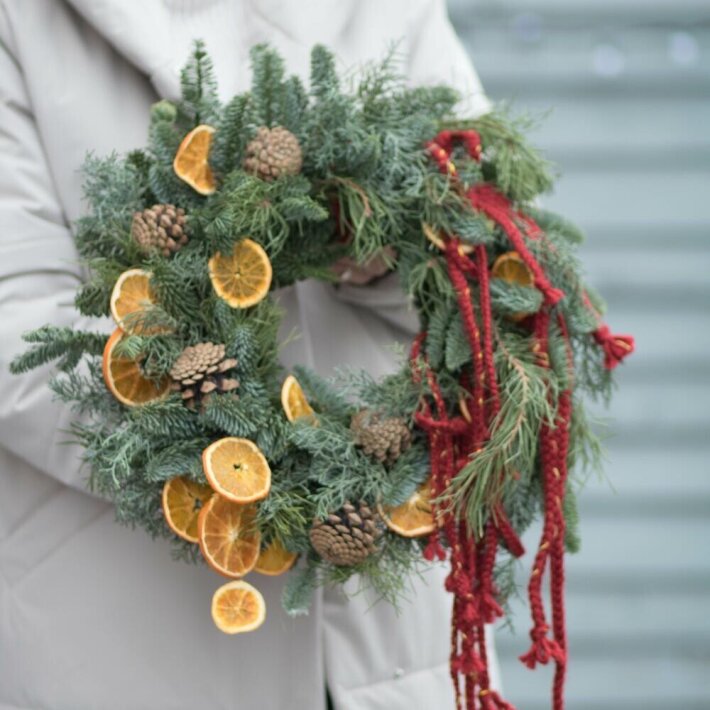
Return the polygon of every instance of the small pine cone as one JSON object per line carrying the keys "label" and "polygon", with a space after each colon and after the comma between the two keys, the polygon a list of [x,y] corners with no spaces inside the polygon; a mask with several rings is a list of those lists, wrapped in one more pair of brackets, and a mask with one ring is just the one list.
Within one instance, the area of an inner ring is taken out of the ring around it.
{"label": "small pine cone", "polygon": [[310,532],[310,540],[313,547],[324,560],[338,566],[352,566],[360,563],[377,550],[383,530],[382,519],[362,500],[357,506],[347,502],[339,511],[329,514],[325,520],[314,520]]}
{"label": "small pine cone", "polygon": [[379,414],[367,409],[362,409],[351,420],[351,430],[354,435],[356,444],[362,448],[365,454],[374,458],[379,462],[388,465],[395,463],[403,452],[407,450],[411,443],[411,433],[403,418],[393,417],[382,419]]}
{"label": "small pine cone", "polygon": [[238,386],[238,381],[228,374],[238,364],[235,358],[225,358],[225,345],[208,342],[203,342],[185,348],[175,362],[170,372],[173,390],[181,392],[183,400],[189,408],[194,409],[198,407],[202,410],[213,392],[229,392],[235,390]]}
{"label": "small pine cone", "polygon": [[185,210],[170,204],[157,204],[140,212],[134,212],[131,233],[133,239],[143,253],[148,254],[156,251],[167,257],[172,253],[176,252],[189,240],[185,231],[186,223]]}
{"label": "small pine cone", "polygon": [[245,170],[265,180],[273,180],[283,175],[294,175],[300,172],[302,165],[302,153],[300,145],[295,135],[283,127],[278,126],[273,128],[261,127],[257,130],[256,136],[246,145],[246,153],[243,164]]}

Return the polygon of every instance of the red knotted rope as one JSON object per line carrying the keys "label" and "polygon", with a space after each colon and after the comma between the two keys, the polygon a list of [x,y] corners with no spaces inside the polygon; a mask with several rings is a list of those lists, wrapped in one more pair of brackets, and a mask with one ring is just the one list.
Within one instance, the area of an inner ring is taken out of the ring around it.
{"label": "red knotted rope", "polygon": [[612,334],[608,326],[602,322],[599,313],[592,303],[586,292],[583,295],[585,305],[593,314],[598,322],[598,326],[593,333],[594,340],[602,347],[605,357],[604,364],[606,369],[613,370],[627,356],[634,352],[635,348],[635,341],[633,336],[625,334]]}
{"label": "red knotted rope", "polygon": [[[470,554],[472,547],[465,525],[459,523],[451,510],[437,509],[435,513],[449,545],[451,569],[446,581],[446,589],[454,594],[450,667],[455,690],[457,707],[474,708],[475,686],[479,683],[484,670],[471,627],[478,619],[478,610],[473,581],[476,577],[475,557]],[[434,412],[426,400],[422,405],[422,409],[415,416],[418,425],[428,433],[430,450],[432,495],[436,499],[440,498],[449,487],[455,473],[454,458],[454,434],[462,428],[448,417],[445,403],[440,388],[433,372],[425,363],[426,378],[434,403]],[[417,363],[426,334],[420,334],[413,344],[411,358]],[[428,547],[431,556],[441,556],[442,549],[438,539]],[[415,364],[413,371],[415,380],[421,380],[420,368]],[[460,680],[463,676],[464,688],[462,693]]]}
{"label": "red knotted rope", "polygon": [[[472,379],[464,377],[461,383],[473,403],[465,432],[448,417],[441,393],[431,370],[427,367],[427,380],[435,403],[436,419],[433,415],[427,402],[416,416],[417,423],[429,433],[434,495],[439,496],[447,489],[456,471],[454,459],[441,447],[444,436],[451,450],[458,449],[464,463],[484,446],[489,436],[489,426],[501,407],[493,357],[492,330],[486,247],[476,249],[475,262],[465,255],[456,239],[448,239],[446,249],[447,270],[456,295],[464,330],[470,347],[473,366]],[[496,597],[493,578],[499,535],[519,554],[523,548],[501,507],[497,517],[491,516],[482,538],[475,542],[463,521],[456,523],[450,511],[435,511],[442,525],[451,549],[451,570],[445,586],[455,594],[452,627],[451,671],[456,691],[457,708],[464,702],[466,708],[505,709],[512,708],[490,688],[484,627],[503,613]],[[478,160],[480,153],[480,139],[474,131],[444,132],[427,146],[441,171],[455,178],[458,174],[450,158],[454,141],[460,141],[471,156]],[[432,537],[424,553],[430,558],[441,557],[443,552],[438,537]],[[480,312],[476,313],[468,278],[478,279]],[[419,336],[411,355],[418,358],[425,336]],[[461,676],[464,681],[463,695],[459,681]]]}
{"label": "red knotted rope", "polygon": [[[509,199],[490,184],[484,183],[475,186],[468,191],[468,196],[473,207],[483,213],[499,225],[506,234],[514,248],[523,260],[534,276],[536,286],[543,294],[548,305],[555,305],[565,295],[562,291],[552,286],[541,267],[526,245],[525,239],[516,222],[516,218],[520,215],[512,206]],[[532,223],[532,219],[526,218],[526,224]]]}
{"label": "red knotted rope", "polygon": [[[484,245],[479,245],[469,257],[456,237],[444,237],[446,265],[471,353],[472,373],[463,375],[460,384],[472,405],[463,417],[450,417],[436,378],[424,359],[424,369],[434,408],[424,401],[414,420],[429,436],[432,494],[437,502],[446,494],[457,471],[485,446],[501,406],[493,352],[493,330],[488,271],[488,256]],[[453,511],[434,504],[436,516],[441,528],[431,536],[424,553],[427,559],[446,558],[439,535],[444,534],[450,550],[450,570],[445,587],[454,594],[450,663],[457,707],[469,710],[515,710],[490,688],[484,627],[503,613],[495,595],[494,570],[499,540],[516,556],[524,554],[523,546],[500,504],[492,511],[482,536],[476,541],[463,521],[457,521]],[[555,421],[542,424],[539,447],[544,494],[544,525],[528,589],[533,623],[531,648],[521,659],[531,667],[554,660],[556,667],[553,691],[553,710],[562,710],[567,654],[564,606],[564,546],[565,524],[563,505],[566,489],[571,407],[571,386],[554,401]],[[534,318],[536,355],[541,366],[550,366],[548,336],[552,309],[565,295],[552,285],[525,241],[545,236],[534,220],[514,208],[509,199],[490,184],[478,184],[465,193],[474,208],[492,220],[502,229],[535,278],[534,283],[544,296],[543,308]],[[443,174],[448,175],[463,194],[451,153],[458,142],[474,160],[481,160],[480,136],[474,131],[443,131],[425,146]],[[611,369],[634,348],[631,336],[615,336],[601,323],[593,335],[605,352],[605,366]],[[414,379],[422,381],[419,360],[426,337],[423,332],[414,342],[412,353]],[[549,569],[552,628],[548,625],[542,595],[543,575]],[[565,321],[558,315],[560,329],[567,344],[569,364],[572,368],[571,351]],[[476,282],[478,299],[473,299],[472,282]]]}

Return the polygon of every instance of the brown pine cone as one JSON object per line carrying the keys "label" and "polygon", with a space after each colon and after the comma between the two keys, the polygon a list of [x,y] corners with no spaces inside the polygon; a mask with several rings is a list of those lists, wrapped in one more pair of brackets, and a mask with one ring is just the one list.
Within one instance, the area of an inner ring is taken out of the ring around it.
{"label": "brown pine cone", "polygon": [[382,519],[363,501],[356,506],[347,501],[339,511],[329,514],[325,520],[314,520],[310,532],[310,540],[313,547],[324,560],[338,566],[352,566],[360,563],[378,549],[378,542],[383,532]]}
{"label": "brown pine cone", "polygon": [[237,360],[233,358],[225,358],[225,345],[208,342],[203,342],[185,348],[175,362],[169,373],[172,380],[172,390],[181,392],[183,400],[188,407],[192,409],[199,407],[203,409],[210,396],[215,392],[229,392],[235,390],[239,384],[236,379],[228,377],[228,373],[237,365]]}
{"label": "brown pine cone", "polygon": [[188,240],[185,230],[186,224],[185,210],[170,204],[157,204],[142,211],[134,213],[131,231],[132,237],[142,252],[146,254],[157,251],[166,257],[180,249]]}
{"label": "brown pine cone", "polygon": [[294,175],[300,172],[302,165],[302,153],[300,145],[295,135],[283,127],[278,126],[273,128],[261,127],[257,130],[256,136],[248,143],[243,164],[244,169],[248,172],[256,175],[264,180],[273,180],[283,175]]}
{"label": "brown pine cone", "polygon": [[366,455],[371,456],[379,462],[388,465],[395,463],[403,452],[407,450],[411,443],[411,433],[404,420],[398,417],[382,418],[379,414],[368,409],[363,409],[352,418],[351,427],[357,445],[361,447]]}

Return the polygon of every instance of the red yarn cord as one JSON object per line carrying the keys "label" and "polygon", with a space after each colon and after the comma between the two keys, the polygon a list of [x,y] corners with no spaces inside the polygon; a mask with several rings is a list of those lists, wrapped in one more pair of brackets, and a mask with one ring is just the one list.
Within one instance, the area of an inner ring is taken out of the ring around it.
{"label": "red yarn cord", "polygon": [[458,240],[450,239],[446,246],[446,256],[449,278],[455,291],[465,333],[471,349],[474,376],[472,386],[474,405],[471,414],[476,448],[480,448],[488,437],[488,429],[485,416],[485,390],[486,372],[484,368],[484,358],[479,327],[476,318],[470,289],[465,275],[460,265],[463,258],[458,249],[459,245]]}
{"label": "red yarn cord", "polygon": [[525,553],[525,549],[517,534],[504,511],[502,506],[498,506],[494,514],[496,527],[503,543],[510,553],[517,558],[522,557]]}
{"label": "red yarn cord", "polygon": [[[467,256],[456,238],[445,237],[445,261],[472,356],[472,377],[462,376],[461,387],[470,394],[473,404],[469,415],[450,417],[433,371],[424,365],[433,408],[424,401],[414,420],[429,435],[433,494],[436,499],[445,494],[460,467],[485,445],[500,408],[500,395],[495,368],[487,251],[484,246],[477,246],[472,257]],[[489,685],[484,627],[503,612],[496,599],[494,568],[499,541],[516,557],[524,554],[523,546],[500,504],[492,513],[481,538],[475,541],[463,521],[457,521],[451,509],[434,510],[450,549],[450,570],[445,587],[454,594],[451,651],[451,672],[456,691],[457,708],[471,710],[514,710]],[[539,450],[544,506],[543,529],[528,588],[533,627],[531,631],[532,647],[521,659],[530,667],[553,660],[556,664],[552,710],[563,710],[567,651],[564,603],[564,547],[565,525],[563,506],[566,487],[569,432],[572,404],[570,389],[557,396],[555,421],[542,423]],[[475,186],[466,193],[473,207],[498,224],[534,276],[536,287],[544,294],[545,306],[534,318],[535,350],[542,368],[550,365],[548,337],[551,307],[565,295],[552,285],[525,242],[545,236],[533,219],[514,208],[508,198],[489,184]],[[427,147],[439,170],[458,182],[458,173],[451,159],[455,143],[461,143],[471,157],[479,161],[481,153],[480,138],[474,131],[442,131]],[[606,367],[614,367],[634,348],[631,336],[615,336],[601,323],[593,335],[604,351]],[[551,627],[547,623],[542,591],[545,574],[549,568]],[[430,559],[445,556],[437,534],[432,536],[424,554]],[[412,360],[418,359],[426,336],[421,333],[413,347]],[[566,326],[560,316],[560,327],[567,344],[571,367],[571,351]],[[477,281],[478,299],[474,301],[469,280]],[[423,374],[413,367],[413,377],[420,382]]]}
{"label": "red yarn cord", "polygon": [[[532,670],[538,663],[547,664],[551,658],[562,659],[561,650],[555,641],[548,638],[549,627],[547,623],[542,594],[543,581],[558,520],[555,502],[557,491],[557,483],[554,473],[556,462],[550,425],[545,422],[541,428],[539,454],[541,466],[544,492],[544,515],[543,528],[528,587],[528,594],[533,626],[530,635],[532,642],[530,650],[519,659]],[[537,353],[548,355],[548,336],[550,317],[546,308],[535,315],[535,349]]]}
{"label": "red yarn cord", "polygon": [[536,286],[543,294],[548,305],[554,305],[565,295],[562,291],[552,286],[538,263],[526,245],[524,237],[514,220],[515,214],[509,200],[492,185],[485,183],[474,186],[468,192],[468,196],[473,207],[482,212],[500,226],[506,234],[514,248],[523,260],[534,276]]}
{"label": "red yarn cord", "polygon": [[487,252],[484,245],[479,245],[476,250],[476,263],[480,288],[480,302],[483,336],[483,362],[487,375],[487,381],[491,406],[490,420],[496,417],[500,409],[500,399],[493,353],[493,325],[489,281]]}
{"label": "red yarn cord", "polygon": [[483,539],[479,541],[479,558],[480,572],[478,589],[480,616],[485,623],[492,623],[498,618],[503,616],[503,610],[496,599],[496,592],[494,584],[494,572],[498,543],[498,532],[492,517],[487,524]]}
{"label": "red yarn cord", "polygon": [[[450,510],[437,510],[438,505],[434,504],[434,514],[441,524],[450,549],[450,572],[446,581],[446,588],[454,594],[454,611],[452,621],[452,635],[450,667],[456,694],[457,708],[464,702],[467,709],[475,710],[476,695],[474,691],[476,680],[481,671],[481,663],[470,628],[478,616],[477,600],[474,595],[473,581],[476,577],[475,558],[470,552],[475,549],[463,523],[458,523]],[[428,403],[424,402],[416,417],[418,423],[429,434],[432,483],[432,494],[436,499],[447,490],[455,473],[454,458],[454,428],[447,414],[445,401],[433,371],[425,364],[425,374],[434,403],[435,419]],[[419,358],[425,336],[420,336],[413,345],[412,356],[415,361]],[[417,381],[421,381],[421,373],[417,367],[413,375]],[[462,676],[464,680],[463,697],[459,680]]]}
{"label": "red yarn cord", "polygon": [[456,168],[450,158],[456,142],[461,143],[470,157],[479,162],[482,150],[479,134],[473,130],[443,130],[432,140],[427,143],[426,147],[441,172],[455,178],[459,177]]}

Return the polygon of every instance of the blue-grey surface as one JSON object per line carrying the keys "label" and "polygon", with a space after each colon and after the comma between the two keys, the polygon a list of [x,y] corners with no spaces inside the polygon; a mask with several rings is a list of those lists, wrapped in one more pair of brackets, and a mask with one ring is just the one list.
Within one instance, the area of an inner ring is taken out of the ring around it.
{"label": "blue-grey surface", "polygon": [[[591,480],[582,496],[583,551],[568,561],[568,621],[572,657],[567,691],[570,710],[664,710],[670,707],[697,710],[710,708],[710,3],[706,0],[449,0],[452,19],[472,55],[488,93],[495,99],[513,99],[515,107],[539,113],[553,109],[536,134],[536,141],[562,169],[559,187],[544,203],[576,220],[589,235],[583,252],[590,281],[608,298],[612,329],[636,335],[638,351],[619,372],[620,387],[612,407],[614,438],[608,444],[607,481]],[[515,604],[515,632],[499,631],[499,645],[507,696],[521,710],[549,708],[550,673],[545,669],[530,673],[515,657],[527,648],[528,617],[523,604]],[[521,580],[529,571],[529,557],[521,569]]]}

